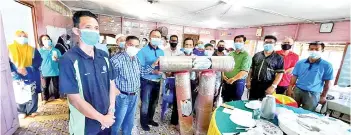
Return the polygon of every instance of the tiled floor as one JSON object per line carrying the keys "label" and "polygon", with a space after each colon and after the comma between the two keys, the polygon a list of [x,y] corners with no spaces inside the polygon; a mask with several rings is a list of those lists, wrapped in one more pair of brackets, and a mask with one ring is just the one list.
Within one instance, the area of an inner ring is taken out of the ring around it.
{"label": "tiled floor", "polygon": [[[38,110],[39,114],[37,117],[33,118],[20,119],[20,123],[21,127],[15,132],[15,135],[69,135],[68,128],[68,106],[66,101],[54,101],[48,103],[44,105],[40,105]],[[155,116],[154,120],[160,123],[160,127],[151,127],[151,131],[147,132],[142,130],[139,122],[140,115],[139,114],[139,107],[137,107],[135,122],[135,125],[132,132],[133,135],[177,135],[179,134],[175,127],[169,124],[170,122],[171,109],[168,109],[168,112],[166,114],[166,118],[165,122],[160,122],[160,106],[158,106],[156,110]]]}

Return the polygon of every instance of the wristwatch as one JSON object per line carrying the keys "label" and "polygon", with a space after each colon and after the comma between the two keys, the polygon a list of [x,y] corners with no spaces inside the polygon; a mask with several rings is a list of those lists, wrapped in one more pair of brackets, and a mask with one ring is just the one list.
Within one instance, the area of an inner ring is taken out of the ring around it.
{"label": "wristwatch", "polygon": [[277,88],[277,85],[273,84],[271,86],[275,88]]}

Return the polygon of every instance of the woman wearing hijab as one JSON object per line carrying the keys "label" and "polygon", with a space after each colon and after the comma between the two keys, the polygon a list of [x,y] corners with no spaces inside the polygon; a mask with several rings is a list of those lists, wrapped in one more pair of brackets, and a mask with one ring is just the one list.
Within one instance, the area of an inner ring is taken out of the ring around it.
{"label": "woman wearing hijab", "polygon": [[9,52],[11,72],[12,72],[13,82],[16,100],[17,105],[18,105],[17,109],[20,114],[20,117],[23,118],[27,116],[31,116],[33,117],[37,115],[36,110],[37,112],[38,106],[38,95],[41,91],[40,73],[39,68],[41,65],[42,58],[37,50],[28,44],[28,35],[23,31],[18,30],[15,34],[15,39],[13,43],[8,46]]}
{"label": "woman wearing hijab", "polygon": [[59,79],[59,72],[58,61],[61,56],[61,54],[59,50],[55,48],[53,48],[53,46],[51,38],[47,35],[41,35],[39,39],[39,45],[42,46],[39,50],[40,55],[43,60],[41,66],[41,72],[43,77],[45,81],[45,87],[43,88],[45,104],[50,99],[50,95],[49,88],[52,80],[53,86],[53,92],[55,99],[59,99],[60,97],[58,85]]}
{"label": "woman wearing hijab", "polygon": [[71,48],[70,43],[70,36],[66,34],[64,34],[58,38],[57,43],[55,47],[56,48],[60,51],[62,55],[66,52]]}

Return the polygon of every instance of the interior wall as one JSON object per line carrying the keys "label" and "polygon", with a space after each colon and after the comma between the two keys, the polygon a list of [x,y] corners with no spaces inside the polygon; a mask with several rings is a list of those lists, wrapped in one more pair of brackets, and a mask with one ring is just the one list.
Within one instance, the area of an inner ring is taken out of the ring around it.
{"label": "interior wall", "polygon": [[[67,34],[72,35],[71,29],[73,26],[72,18],[68,16],[65,16],[57,12],[52,10],[49,8],[45,6],[43,1],[24,1],[34,6],[35,12],[36,25],[38,36],[45,34],[49,34],[47,32],[47,27],[55,27],[67,29]],[[63,5],[59,3],[60,6],[65,6]]]}

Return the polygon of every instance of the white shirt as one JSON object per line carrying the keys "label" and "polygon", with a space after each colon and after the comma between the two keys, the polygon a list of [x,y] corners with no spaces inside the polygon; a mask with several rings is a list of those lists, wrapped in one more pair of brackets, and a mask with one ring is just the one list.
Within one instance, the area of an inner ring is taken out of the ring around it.
{"label": "white shirt", "polygon": [[181,49],[176,48],[176,50],[173,50],[169,47],[168,47],[164,49],[164,52],[165,56],[179,56],[183,54],[185,54],[181,51],[179,50]]}

